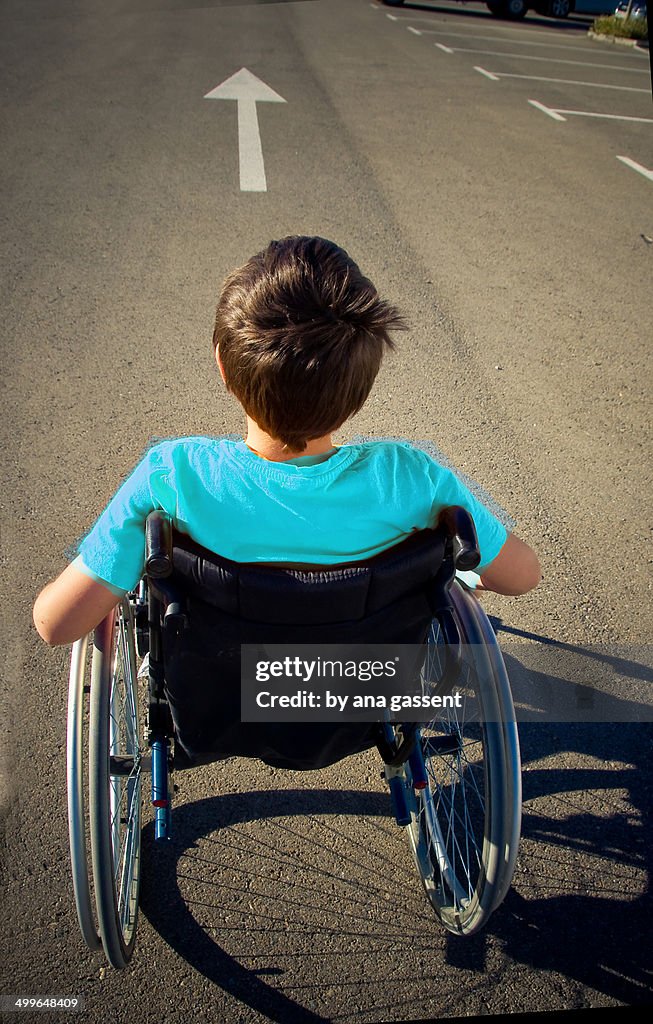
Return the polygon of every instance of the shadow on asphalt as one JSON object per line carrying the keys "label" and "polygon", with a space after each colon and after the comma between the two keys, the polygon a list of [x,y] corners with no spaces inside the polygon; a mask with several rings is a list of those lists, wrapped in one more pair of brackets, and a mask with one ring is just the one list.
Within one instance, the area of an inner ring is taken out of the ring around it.
{"label": "shadow on asphalt", "polygon": [[[588,895],[579,893],[583,881],[547,871],[547,859],[556,864],[556,854],[595,851],[617,867],[617,882],[629,871],[650,879],[653,836],[650,818],[652,733],[650,725],[559,725],[528,723],[519,726],[524,766],[555,753],[568,751],[628,765],[622,769],[535,768],[524,772],[524,799],[527,807],[539,798],[561,795],[573,810],[573,793],[582,790],[626,790],[637,821],[619,812],[595,817],[580,807],[580,813],[555,818],[525,811],[522,837],[543,850],[529,870],[534,883],[523,894],[522,875],[484,931],[468,939],[445,935],[445,962],[450,968],[483,972],[489,944],[498,940],[508,959],[536,972],[556,972],[621,1003],[644,1006],[653,1002],[647,951],[653,905],[648,883],[645,894],[628,898],[609,877],[597,887],[593,880]],[[179,888],[180,861],[205,837],[213,836],[219,850],[221,829],[288,816],[351,815],[352,819],[391,818],[387,795],[352,790],[283,790],[215,796],[176,808],[173,816],[174,838],[165,848],[155,847],[150,826],[144,834],[142,911],[165,942],[195,969],[234,998],[273,1021],[301,1024],[328,1020],[266,982],[264,976],[284,973],[272,967],[249,969],[223,949],[195,917]],[[363,849],[364,872],[378,870],[378,851]],[[256,870],[256,855],[242,857],[243,868]],[[346,925],[341,939],[347,942]],[[301,900],[301,884],[296,891]]]}
{"label": "shadow on asphalt", "polygon": [[[152,825],[144,831],[143,876],[141,887],[141,910],[164,940],[197,971],[252,1009],[281,1024],[316,1024],[329,1019],[311,1011],[264,981],[261,974],[280,973],[273,969],[259,971],[248,969],[218,945],[198,922],[183,898],[178,885],[178,861],[203,837],[241,823],[285,816],[325,814],[382,817],[389,816],[390,802],[387,795],[353,791],[285,790],[216,796],[176,808],[173,815],[173,839],[163,848],[154,843]],[[251,866],[254,872],[258,863],[253,855]]]}
{"label": "shadow on asphalt", "polygon": [[[532,884],[524,895],[521,875],[483,933],[459,943],[453,936],[448,940],[447,963],[470,969],[483,962],[483,949],[489,933],[501,941],[506,956],[538,972],[555,972],[628,1005],[653,1005],[653,988],[648,951],[653,910],[650,883],[653,860],[652,795],[653,731],[649,723],[607,724],[555,724],[523,723],[519,727],[522,756],[524,813],[521,840],[541,845],[542,854],[535,863],[541,872],[541,882],[531,869]],[[579,811],[560,818],[529,812],[528,805],[552,796],[561,797],[573,812],[575,794],[589,790],[610,794],[611,790],[626,791],[630,811],[596,817],[577,805]],[[568,859],[592,852],[605,855],[606,874],[598,884],[595,879],[587,880],[587,895],[569,890],[582,888],[583,879],[569,878],[560,868],[559,850]],[[604,761],[625,763],[628,768],[614,769],[547,767],[528,770],[528,764],[560,752],[570,752]],[[646,892],[634,898],[618,888],[630,875],[633,879],[647,877]]]}

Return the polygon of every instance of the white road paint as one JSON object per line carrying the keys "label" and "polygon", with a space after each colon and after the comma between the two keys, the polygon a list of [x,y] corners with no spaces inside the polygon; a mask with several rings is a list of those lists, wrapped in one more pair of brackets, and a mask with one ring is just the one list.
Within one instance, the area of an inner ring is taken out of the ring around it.
{"label": "white road paint", "polygon": [[449,48],[437,42],[436,47],[448,53],[468,53],[513,58],[519,60],[526,60],[550,63],[561,63],[569,65],[600,68],[610,70],[616,70],[634,73],[649,74],[648,69],[601,64],[584,61],[577,61],[558,58],[537,56],[529,54],[522,54],[462,48]]}
{"label": "white road paint", "polygon": [[509,78],[560,84],[568,84],[585,87],[609,89],[624,91],[644,93],[648,93],[649,89],[643,88],[570,80],[563,80],[556,78],[537,76],[530,76],[511,73],[495,72],[491,72],[476,65],[474,69],[492,80],[497,81],[504,78]]}
{"label": "white road paint", "polygon": [[653,119],[635,116],[625,115],[620,115],[604,113],[562,109],[556,109],[556,113],[569,116],[582,116],[603,119],[645,123],[649,123],[653,124]]}
{"label": "white road paint", "polygon": [[480,73],[489,79],[495,81],[500,81],[499,76],[493,73],[486,70],[479,66],[474,66],[474,70]]}
{"label": "white road paint", "polygon": [[235,100],[238,106],[238,127],[240,182],[240,191],[261,192],[267,191],[267,187],[256,106],[257,102],[286,103],[282,97],[245,68],[243,68],[205,95],[204,99]]}
{"label": "white road paint", "polygon": [[617,159],[634,170],[641,174],[649,180],[653,182],[653,171],[646,168],[630,158],[623,156],[617,156]]}
{"label": "white road paint", "polygon": [[[488,24],[483,26],[484,31],[496,33],[496,35],[486,37],[501,42],[508,40],[505,34],[509,31],[510,42],[516,34],[535,36],[539,39],[548,37],[559,41],[561,37],[559,32],[551,31],[537,30],[533,27],[520,29],[511,24],[510,29],[500,26],[494,27]],[[394,20],[409,21],[414,24],[421,24],[433,26],[434,22],[432,18],[420,18],[407,11],[400,17],[394,16]],[[453,24],[461,28],[461,22],[452,21]],[[442,35],[448,35],[453,34],[440,29]],[[467,32],[459,35],[469,38]],[[642,52],[634,49],[634,53]],[[648,57],[647,52],[643,55]]]}
{"label": "white road paint", "polygon": [[556,111],[535,100],[529,99],[528,101],[531,105],[545,113],[553,119],[559,121],[566,121],[566,118],[562,116]]}
{"label": "white road paint", "polygon": [[417,29],[412,26],[408,26],[408,31],[418,36],[422,36],[423,32]]}
{"label": "white road paint", "polygon": [[535,100],[529,99],[528,103],[550,116],[555,120],[562,121],[566,121],[568,116],[581,116],[604,119],[644,123],[653,123],[653,119],[627,115],[621,115],[592,112],[559,108],[550,108]]}
{"label": "white road paint", "polygon": [[[554,49],[562,49],[572,51],[577,51],[587,53],[589,48],[586,46],[576,46],[564,43],[548,43],[530,40],[523,40],[510,37],[510,44],[515,45],[520,45]],[[474,39],[490,42],[504,41],[508,42],[508,40],[500,40],[496,37],[490,36],[478,35],[470,33],[457,33],[445,31],[424,29],[422,30],[416,30],[422,35],[433,35],[451,38]],[[624,59],[624,54],[619,52],[618,56]]]}

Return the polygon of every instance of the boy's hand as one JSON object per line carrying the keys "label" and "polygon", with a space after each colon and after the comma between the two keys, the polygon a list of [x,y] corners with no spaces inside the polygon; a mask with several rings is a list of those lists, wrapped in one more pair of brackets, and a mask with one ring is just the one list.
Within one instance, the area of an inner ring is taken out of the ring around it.
{"label": "boy's hand", "polygon": [[483,592],[483,588],[480,576],[475,572],[471,570],[468,571],[456,570],[456,578],[466,591],[473,593],[475,593],[479,590]]}

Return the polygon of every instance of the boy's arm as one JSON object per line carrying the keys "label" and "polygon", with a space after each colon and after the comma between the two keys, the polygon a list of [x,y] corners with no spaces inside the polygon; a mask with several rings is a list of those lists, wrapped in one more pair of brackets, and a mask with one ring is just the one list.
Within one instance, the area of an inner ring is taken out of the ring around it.
{"label": "boy's arm", "polygon": [[117,491],[92,528],[78,546],[78,558],[41,592],[35,603],[33,617],[38,632],[47,643],[53,646],[72,643],[92,630],[137,583],[143,573],[145,524],[148,514],[156,508],[165,508],[169,498],[174,509],[175,496],[167,481],[173,469],[170,458],[171,444],[163,441],[149,449],[134,470]]}
{"label": "boy's arm", "polygon": [[477,589],[491,591],[508,596],[516,596],[524,594],[535,588],[542,578],[538,557],[528,545],[513,534],[509,534],[505,543],[493,561],[483,569]]}
{"label": "boy's arm", "polygon": [[46,585],[37,598],[33,611],[34,624],[42,639],[52,646],[72,643],[94,629],[116,605],[120,599],[115,592],[79,570],[72,563],[53,581]]}

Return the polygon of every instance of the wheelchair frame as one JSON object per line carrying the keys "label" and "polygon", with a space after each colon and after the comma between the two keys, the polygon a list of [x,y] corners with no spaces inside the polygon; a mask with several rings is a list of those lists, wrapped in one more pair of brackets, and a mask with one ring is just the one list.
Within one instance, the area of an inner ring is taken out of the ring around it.
{"label": "wheelchair frame", "polygon": [[[492,627],[478,600],[454,580],[448,588],[448,601],[430,627],[423,679],[454,681],[463,698],[462,708],[454,708],[428,723],[382,724],[377,743],[398,826],[405,828],[424,891],[444,928],[457,935],[477,933],[505,897],[513,878],[521,825],[521,771],[518,736],[508,675]],[[103,949],[110,964],[119,969],[128,963],[135,946],[140,872],[142,775],[151,771],[155,838],[163,842],[171,836],[171,802],[169,772],[173,765],[174,728],[165,696],[161,633],[162,608],[155,581],[168,571],[164,520],[155,513],[148,521],[146,575],[135,592],[127,596],[95,630],[89,667],[89,636],[73,645],[69,682],[67,744],[68,819],[72,875],[78,919],[83,938],[91,950]],[[445,555],[453,576],[455,568],[472,568],[479,562],[472,522],[463,509],[447,510]],[[139,648],[142,653],[148,649],[148,730],[144,742],[139,721]],[[165,616],[182,616],[181,608],[170,603]],[[461,646],[471,653],[471,659],[461,659]],[[88,815],[84,794],[88,770]]]}

